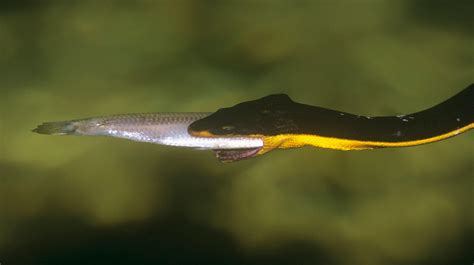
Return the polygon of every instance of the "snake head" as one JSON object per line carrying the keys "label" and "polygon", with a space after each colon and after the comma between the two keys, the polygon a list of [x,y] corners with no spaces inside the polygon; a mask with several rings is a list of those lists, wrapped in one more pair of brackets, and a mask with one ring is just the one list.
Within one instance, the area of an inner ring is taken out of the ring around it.
{"label": "snake head", "polygon": [[202,119],[198,120],[191,124],[188,128],[189,133],[194,136],[206,137],[227,136],[257,136],[270,135],[298,129],[291,118],[291,114],[294,105],[299,104],[294,102],[285,94],[274,94],[256,100],[244,102],[231,107],[218,109],[215,113]]}

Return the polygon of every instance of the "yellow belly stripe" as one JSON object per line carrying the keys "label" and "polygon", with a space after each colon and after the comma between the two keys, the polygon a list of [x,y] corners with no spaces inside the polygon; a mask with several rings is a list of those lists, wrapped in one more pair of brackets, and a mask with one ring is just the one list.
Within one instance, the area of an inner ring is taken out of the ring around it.
{"label": "yellow belly stripe", "polygon": [[273,136],[264,136],[264,147],[260,150],[258,154],[263,154],[276,148],[286,149],[289,148],[296,148],[306,146],[310,146],[341,150],[360,150],[390,147],[405,147],[425,144],[434,142],[449,138],[473,128],[474,128],[474,123],[471,124],[453,131],[440,135],[424,139],[408,141],[392,142],[368,141],[328,137],[316,135],[302,134],[285,134]]}

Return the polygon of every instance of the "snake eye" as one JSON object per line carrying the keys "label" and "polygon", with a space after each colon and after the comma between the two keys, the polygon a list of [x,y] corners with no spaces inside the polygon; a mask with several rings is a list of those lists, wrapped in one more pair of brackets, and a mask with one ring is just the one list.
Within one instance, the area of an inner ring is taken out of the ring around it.
{"label": "snake eye", "polygon": [[235,129],[235,126],[229,125],[224,125],[226,126],[222,126],[221,129],[225,131],[231,131]]}

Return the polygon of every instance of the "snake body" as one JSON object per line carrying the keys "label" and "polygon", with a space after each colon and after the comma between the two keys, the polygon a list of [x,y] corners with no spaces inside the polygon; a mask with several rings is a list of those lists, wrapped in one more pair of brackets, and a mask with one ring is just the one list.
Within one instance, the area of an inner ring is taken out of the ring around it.
{"label": "snake body", "polygon": [[420,145],[447,139],[474,128],[474,83],[459,93],[447,100],[426,110],[406,115],[372,117],[353,114],[294,102],[285,94],[272,95],[256,100],[241,103],[229,108],[223,108],[212,114],[191,124],[189,130],[192,135],[206,137],[224,137],[249,136],[263,139],[265,145],[254,155],[260,155],[278,148],[295,148],[305,146],[309,146],[342,150],[359,150],[392,147],[404,147]]}

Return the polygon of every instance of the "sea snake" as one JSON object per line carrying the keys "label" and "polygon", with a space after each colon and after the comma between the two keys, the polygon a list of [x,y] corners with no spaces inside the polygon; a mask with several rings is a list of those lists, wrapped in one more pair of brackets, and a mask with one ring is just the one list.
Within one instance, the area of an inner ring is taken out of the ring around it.
{"label": "sea snake", "polygon": [[360,150],[391,147],[405,147],[431,143],[449,138],[474,128],[474,83],[451,98],[431,108],[411,114],[394,116],[368,117],[294,102],[285,94],[270,95],[256,100],[244,102],[228,108],[219,109],[214,113],[203,112],[187,113],[157,113],[125,114],[55,122],[45,122],[32,131],[42,134],[65,135],[106,136],[165,145],[188,147],[205,150],[213,150],[219,160],[226,162],[236,161],[261,155],[278,148],[282,149],[309,146],[342,150]]}
{"label": "sea snake", "polygon": [[461,92],[445,101],[426,110],[406,115],[371,117],[353,114],[294,102],[285,94],[270,95],[260,99],[241,103],[229,108],[223,108],[204,118],[196,121],[189,126],[189,133],[194,136],[211,138],[228,137],[249,137],[262,139],[264,143],[263,147],[250,153],[247,149],[244,154],[237,150],[223,150],[217,153],[220,159],[226,161],[232,161],[251,157],[264,154],[279,147],[283,149],[310,146],[342,150],[360,150],[393,147],[405,147],[431,143],[449,138],[474,128],[474,83]]}

